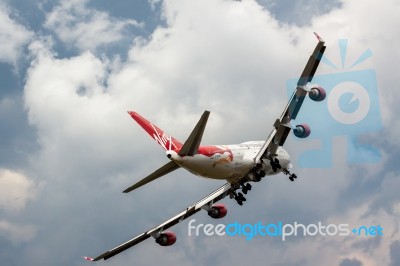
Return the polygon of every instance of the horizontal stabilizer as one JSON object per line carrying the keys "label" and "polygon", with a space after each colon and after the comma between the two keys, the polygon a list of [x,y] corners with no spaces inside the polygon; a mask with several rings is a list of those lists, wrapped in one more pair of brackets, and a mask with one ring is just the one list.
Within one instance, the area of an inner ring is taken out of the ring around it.
{"label": "horizontal stabilizer", "polygon": [[148,176],[138,182],[122,192],[127,193],[140,187],[154,180],[171,172],[179,168],[180,166],[174,162],[172,161],[171,161],[154,172]]}
{"label": "horizontal stabilizer", "polygon": [[190,135],[183,145],[178,154],[181,156],[192,156],[196,154],[197,154],[200,144],[204,131],[210,113],[209,111],[205,111]]}

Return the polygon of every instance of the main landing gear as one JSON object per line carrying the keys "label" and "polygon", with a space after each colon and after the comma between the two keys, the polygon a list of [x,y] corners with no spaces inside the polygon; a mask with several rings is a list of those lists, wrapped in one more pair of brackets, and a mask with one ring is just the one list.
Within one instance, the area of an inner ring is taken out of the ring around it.
{"label": "main landing gear", "polygon": [[[233,183],[230,192],[230,197],[236,200],[239,205],[243,205],[243,203],[246,199],[243,194],[247,194],[252,188],[252,186],[250,183],[246,183],[246,181],[259,182],[266,174],[264,170],[262,170],[262,165],[263,161],[261,159],[261,163],[256,166],[247,176],[237,183]],[[296,174],[290,172],[287,168],[283,168],[280,163],[278,158],[270,157],[269,159],[273,172],[277,172],[279,168],[284,174],[289,176],[289,180],[293,182],[297,178]],[[240,188],[241,192],[237,192]]]}
{"label": "main landing gear", "polygon": [[246,199],[240,191],[239,193],[233,192],[234,196],[234,198],[237,202],[237,203],[242,206],[243,205],[243,201],[246,201]]}
{"label": "main landing gear", "polygon": [[241,191],[245,194],[252,189],[252,187],[250,183],[246,183],[242,182],[238,184],[237,184],[236,188],[231,193],[231,198],[234,198],[238,204],[242,206],[244,201],[246,201],[246,199],[242,193],[240,192],[237,193],[236,190],[239,190],[237,189],[241,188]]}
{"label": "main landing gear", "polygon": [[242,187],[242,191],[244,194],[248,194],[246,193],[251,190],[252,187],[250,183],[243,184],[242,182],[241,187]]}
{"label": "main landing gear", "polygon": [[270,164],[274,172],[277,172],[277,170],[282,168],[282,166],[280,164],[279,160],[276,158],[271,158],[270,160]]}

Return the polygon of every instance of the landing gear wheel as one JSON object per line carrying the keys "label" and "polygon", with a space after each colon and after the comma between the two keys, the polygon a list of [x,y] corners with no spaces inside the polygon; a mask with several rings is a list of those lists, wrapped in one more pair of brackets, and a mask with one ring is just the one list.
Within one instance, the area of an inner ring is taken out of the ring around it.
{"label": "landing gear wheel", "polygon": [[240,206],[244,205],[243,204],[243,200],[239,197],[241,196],[236,195],[234,199],[235,199]]}
{"label": "landing gear wheel", "polygon": [[[252,186],[250,183],[246,183],[249,181],[244,179],[240,181],[240,182],[232,184],[232,189],[230,192],[230,194],[231,198],[235,199],[235,200],[239,205],[243,205],[243,201],[244,203],[247,199],[244,196],[243,194],[247,194],[252,188]],[[252,171],[253,176],[259,177],[259,172],[258,174],[255,170],[253,173]],[[241,192],[237,192],[237,190],[240,190],[241,188]],[[255,180],[252,181],[256,182]]]}
{"label": "landing gear wheel", "polygon": [[263,176],[264,178],[266,174],[264,170],[261,170],[259,173],[259,175],[262,179]]}
{"label": "landing gear wheel", "polygon": [[282,168],[278,159],[276,158],[275,157],[274,162],[275,164],[278,169],[281,169]]}
{"label": "landing gear wheel", "polygon": [[254,175],[252,176],[254,176],[254,180],[252,181],[256,182],[260,182],[261,181],[261,177],[259,173],[255,172],[254,171]]}
{"label": "landing gear wheel", "polygon": [[246,201],[246,199],[243,195],[243,194],[239,192],[238,195],[239,200],[244,201]]}
{"label": "landing gear wheel", "polygon": [[282,171],[285,175],[288,175],[290,180],[293,182],[295,178],[296,180],[297,176],[297,175],[293,173],[290,172],[287,168],[283,168]]}
{"label": "landing gear wheel", "polygon": [[270,164],[274,172],[277,172],[277,170],[282,168],[282,166],[280,164],[279,160],[276,158],[270,158]]}
{"label": "landing gear wheel", "polygon": [[242,192],[245,194],[249,193],[247,192],[249,191],[253,188],[252,187],[250,183],[246,183],[246,185],[243,181],[241,184]]}

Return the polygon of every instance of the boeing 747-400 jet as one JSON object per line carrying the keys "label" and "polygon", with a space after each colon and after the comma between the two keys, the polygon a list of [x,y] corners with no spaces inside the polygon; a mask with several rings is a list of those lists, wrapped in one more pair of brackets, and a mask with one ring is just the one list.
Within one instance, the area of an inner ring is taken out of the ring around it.
{"label": "boeing 747-400 jet", "polygon": [[215,203],[228,196],[235,200],[241,206],[246,199],[243,194],[247,194],[252,187],[251,183],[258,183],[263,177],[280,173],[287,175],[291,182],[298,177],[290,171],[291,161],[288,153],[283,147],[289,133],[293,130],[294,135],[300,138],[307,138],[311,132],[310,128],[307,124],[292,125],[307,95],[314,101],[321,101],[325,99],[326,93],[322,87],[316,86],[310,88],[306,85],[312,81],[325,49],[324,41],[315,33],[318,39],[318,44],[309,59],[297,83],[297,87],[283,111],[281,116],[275,121],[271,132],[264,141],[252,141],[231,145],[214,145],[204,146],[200,145],[203,134],[210,112],[205,111],[186,141],[182,143],[169,135],[134,111],[127,112],[165,151],[169,162],[135,184],[123,191],[128,193],[181,167],[196,175],[211,179],[227,180],[226,184],[170,219],[126,242],[94,258],[84,257],[91,261],[106,260],[137,244],[150,237],[154,238],[159,245],[166,246],[174,244],[177,236],[172,232],[166,230],[201,210],[205,210],[211,218],[223,218],[227,213],[226,207],[220,203]]}

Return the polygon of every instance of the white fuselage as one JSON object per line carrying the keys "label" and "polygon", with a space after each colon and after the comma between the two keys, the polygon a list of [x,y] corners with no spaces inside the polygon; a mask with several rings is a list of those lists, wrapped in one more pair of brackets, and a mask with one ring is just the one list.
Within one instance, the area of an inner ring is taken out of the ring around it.
{"label": "white fuselage", "polygon": [[[254,159],[264,143],[264,141],[252,141],[234,145],[225,145],[201,146],[199,149],[199,153],[192,156],[180,156],[174,151],[167,151],[168,157],[182,167],[194,174],[200,176],[213,179],[224,179],[232,183],[238,181],[245,176],[255,167],[255,163]],[[287,151],[281,147],[279,147],[276,157],[279,161],[282,168],[287,168],[290,163],[290,157]],[[266,175],[271,175],[279,173],[281,169],[274,172],[268,160],[262,163],[262,168]]]}

